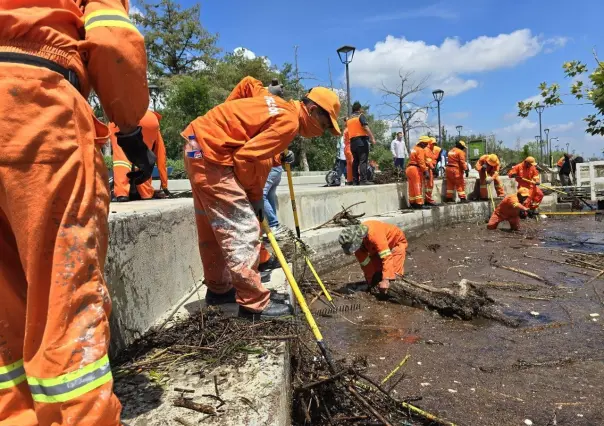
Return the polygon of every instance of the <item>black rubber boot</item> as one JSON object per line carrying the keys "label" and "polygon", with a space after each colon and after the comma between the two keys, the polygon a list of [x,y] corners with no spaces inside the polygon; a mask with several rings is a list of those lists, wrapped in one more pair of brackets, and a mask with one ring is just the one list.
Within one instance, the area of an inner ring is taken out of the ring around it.
{"label": "black rubber boot", "polygon": [[261,281],[262,283],[266,283],[270,282],[271,278],[271,271],[262,271],[264,272],[260,272],[261,277]]}
{"label": "black rubber boot", "polygon": [[291,306],[287,304],[279,303],[271,300],[264,310],[261,312],[252,312],[245,308],[241,306],[239,308],[239,317],[241,317],[255,320],[262,319],[269,319],[291,315],[293,314],[293,310]]}
{"label": "black rubber boot", "polygon": [[424,205],[426,204],[418,206],[418,209],[425,210],[429,210],[432,208],[428,205]]}
{"label": "black rubber boot", "polygon": [[268,261],[259,264],[258,267],[259,272],[269,271],[272,270],[281,268],[280,261],[279,263],[278,259],[273,255],[272,254]]}
{"label": "black rubber boot", "polygon": [[128,196],[118,196],[116,199],[117,202],[129,202],[130,200]]}
{"label": "black rubber boot", "polygon": [[460,201],[460,203],[469,203],[468,199],[466,198],[461,198]]}
{"label": "black rubber boot", "polygon": [[235,288],[231,288],[227,293],[220,294],[213,292],[208,289],[206,293],[205,301],[207,306],[213,306],[231,303],[236,303],[236,292]]}

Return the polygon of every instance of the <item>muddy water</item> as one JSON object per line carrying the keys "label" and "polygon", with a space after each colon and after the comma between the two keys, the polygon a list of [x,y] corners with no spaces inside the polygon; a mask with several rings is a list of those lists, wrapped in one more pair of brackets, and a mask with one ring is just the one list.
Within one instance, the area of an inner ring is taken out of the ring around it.
{"label": "muddy water", "polygon": [[[326,340],[340,358],[367,357],[371,377],[381,380],[409,353],[410,358],[400,371],[405,375],[395,389],[397,396],[421,395],[423,399],[416,405],[460,425],[523,425],[527,418],[535,425],[553,424],[554,414],[558,425],[604,425],[604,309],[599,298],[604,299],[604,280],[596,280],[591,284],[585,284],[596,272],[525,257],[527,255],[564,262],[567,258],[561,250],[603,251],[604,225],[584,217],[570,220],[549,219],[536,222],[523,222],[523,235],[515,235],[505,231],[488,232],[482,224],[458,225],[410,242],[405,270],[413,280],[436,286],[448,286],[464,278],[479,282],[500,281],[528,284],[535,287],[535,291],[503,290],[487,288],[490,295],[501,303],[503,311],[526,320],[520,328],[514,329],[484,320],[468,322],[442,317],[429,311],[376,300],[365,293],[352,290],[345,284],[362,280],[359,266],[352,265],[322,277],[340,294],[352,293],[336,299],[338,304],[361,303],[362,310],[329,318],[318,318]],[[530,271],[552,282],[550,286],[522,275],[490,266],[494,258],[501,264]],[[589,315],[598,313],[603,316],[594,319]],[[398,373],[386,386],[397,381]]]}

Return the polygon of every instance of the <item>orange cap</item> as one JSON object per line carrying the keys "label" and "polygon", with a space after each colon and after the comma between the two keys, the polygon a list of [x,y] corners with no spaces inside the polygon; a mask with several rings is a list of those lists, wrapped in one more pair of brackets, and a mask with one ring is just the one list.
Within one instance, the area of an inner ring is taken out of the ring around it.
{"label": "orange cap", "polygon": [[530,192],[528,188],[522,187],[518,189],[517,194],[518,195],[524,197],[528,197],[530,194]]}
{"label": "orange cap", "polygon": [[337,120],[340,112],[340,103],[339,98],[336,93],[331,90],[324,87],[316,87],[311,89],[307,96],[307,98],[313,101],[329,114],[332,124],[331,133],[335,136],[340,135],[341,133]]}
{"label": "orange cap", "polygon": [[418,144],[422,143],[429,144],[432,139],[432,138],[428,136],[423,135],[419,137]]}
{"label": "orange cap", "polygon": [[499,162],[498,158],[496,154],[489,154],[487,158],[487,162],[490,166],[495,167],[498,163]]}
{"label": "orange cap", "polygon": [[535,158],[531,156],[527,157],[524,161],[530,163],[531,165],[535,165],[537,164]]}

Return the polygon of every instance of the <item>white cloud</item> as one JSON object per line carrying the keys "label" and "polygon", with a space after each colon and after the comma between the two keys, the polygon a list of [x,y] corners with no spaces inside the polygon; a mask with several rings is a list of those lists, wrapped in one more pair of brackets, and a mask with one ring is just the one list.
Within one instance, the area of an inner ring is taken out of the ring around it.
{"label": "white cloud", "polygon": [[459,18],[459,14],[445,7],[442,3],[437,3],[439,4],[430,5],[426,7],[387,14],[383,14],[371,16],[364,20],[367,22],[381,22],[397,20],[424,18],[437,18],[447,20],[454,20]]}
{"label": "white cloud", "polygon": [[447,116],[454,119],[458,119],[460,120],[468,118],[471,116],[471,112],[466,111],[462,111],[460,112],[456,112],[448,113]]}
{"label": "white cloud", "polygon": [[569,40],[569,38],[560,36],[557,36],[546,40],[544,43],[545,48],[544,53],[548,54],[553,52],[558,49],[561,48],[565,47]]}
{"label": "white cloud", "polygon": [[[253,60],[253,59],[257,58],[257,55],[252,51],[244,47],[236,47],[233,51],[234,54],[243,56],[245,58],[249,60]],[[266,56],[261,56],[261,57],[264,61],[266,63],[267,67],[270,67],[272,63],[271,62]]]}
{"label": "white cloud", "polygon": [[496,132],[515,133],[519,133],[530,129],[534,129],[538,127],[538,123],[535,121],[531,121],[528,119],[524,118],[513,124],[497,130]]}
{"label": "white cloud", "polygon": [[571,122],[566,123],[562,124],[557,124],[551,125],[549,126],[550,132],[551,134],[556,133],[562,133],[567,132],[575,127],[575,123],[571,121]]}
{"label": "white cloud", "polygon": [[135,15],[140,15],[138,16],[144,17],[144,15],[142,11],[137,7],[133,5],[130,5],[129,10],[129,16],[131,17]]}
{"label": "white cloud", "polygon": [[540,53],[547,43],[553,43],[552,39],[544,40],[527,29],[521,29],[508,34],[501,34],[495,37],[481,36],[464,43],[456,38],[447,38],[440,45],[430,45],[421,40],[413,41],[388,35],[384,41],[377,42],[373,48],[362,49],[357,51],[350,69],[352,85],[375,89],[381,87],[382,82],[388,86],[396,86],[399,82],[399,73],[401,69],[413,70],[415,79],[419,80],[428,75],[430,87],[438,87],[446,91],[445,96],[451,96],[478,87],[480,83],[474,79],[464,78],[463,75],[482,73],[503,68],[511,68]]}

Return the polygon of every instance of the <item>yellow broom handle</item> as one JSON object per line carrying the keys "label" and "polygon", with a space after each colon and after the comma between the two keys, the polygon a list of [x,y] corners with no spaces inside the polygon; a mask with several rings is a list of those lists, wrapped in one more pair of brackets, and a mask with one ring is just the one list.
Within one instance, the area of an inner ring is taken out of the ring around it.
{"label": "yellow broom handle", "polygon": [[305,260],[307,265],[311,271],[315,279],[319,285],[323,293],[328,301],[333,306],[334,306],[332,297],[330,295],[316,271],[313,266],[308,256],[305,256]]}
{"label": "yellow broom handle", "polygon": [[[287,161],[284,165],[286,171],[288,182],[290,198],[291,203],[292,207],[295,226],[296,234],[299,239],[301,235],[300,230],[300,226],[296,204],[295,198],[295,194],[293,184],[293,180],[291,170],[291,165]],[[286,156],[289,150],[285,150],[284,153]]]}

